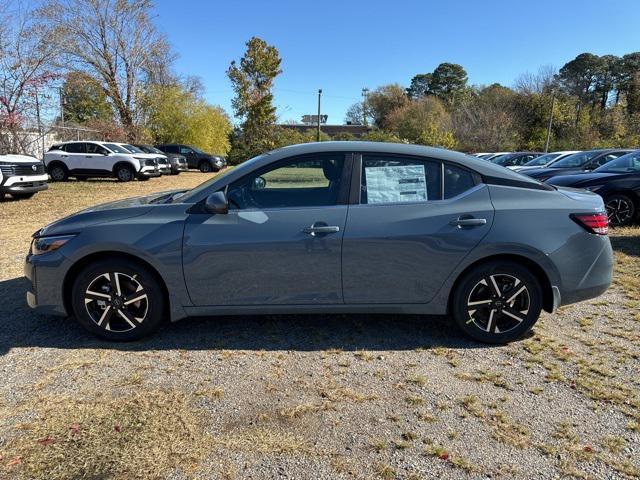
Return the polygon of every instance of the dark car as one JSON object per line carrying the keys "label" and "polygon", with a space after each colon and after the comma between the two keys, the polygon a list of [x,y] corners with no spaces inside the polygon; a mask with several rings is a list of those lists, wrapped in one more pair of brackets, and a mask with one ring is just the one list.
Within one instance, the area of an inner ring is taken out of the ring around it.
{"label": "dark car", "polygon": [[159,193],[93,207],[48,225],[35,233],[24,271],[31,284],[27,304],[49,314],[74,315],[83,326],[103,339],[131,340],[150,334],[166,319],[175,321],[188,316],[324,313],[449,314],[462,330],[477,340],[501,344],[520,337],[532,327],[542,311],[602,295],[612,280],[613,254],[607,234],[607,218],[602,198],[592,192],[548,186],[486,161],[460,153],[422,146],[374,142],[326,142],[290,146],[262,154],[191,190]]}
{"label": "dark car", "polygon": [[161,144],[155,146],[164,153],[179,154],[187,158],[188,168],[198,168],[202,173],[216,172],[223,168],[226,165],[226,161],[223,157],[210,154],[192,146],[181,144]]}
{"label": "dark car", "polygon": [[522,174],[529,176],[543,182],[554,176],[581,173],[587,171],[591,171],[615,159],[633,151],[632,149],[599,149],[581,152],[571,155],[554,163],[548,167],[523,171]]}
{"label": "dark car", "polygon": [[607,211],[610,223],[615,226],[629,225],[635,220],[639,220],[640,204],[640,149],[614,160],[589,173],[551,177],[547,182],[553,185],[587,189],[603,197]]}
{"label": "dark car", "polygon": [[521,166],[532,160],[537,157],[543,154],[539,152],[514,152],[507,154],[498,156],[490,160],[493,163],[506,167],[517,166]]}
{"label": "dark car", "polygon": [[147,153],[164,155],[167,159],[170,165],[170,172],[172,175],[176,175],[183,171],[188,170],[187,160],[183,155],[166,152],[164,152],[150,145],[144,144],[135,144],[134,146]]}

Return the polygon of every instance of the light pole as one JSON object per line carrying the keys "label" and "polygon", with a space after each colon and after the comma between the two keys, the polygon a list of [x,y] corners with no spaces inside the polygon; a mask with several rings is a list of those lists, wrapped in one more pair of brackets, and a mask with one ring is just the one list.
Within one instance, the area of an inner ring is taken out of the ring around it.
{"label": "light pole", "polygon": [[548,125],[546,138],[545,145],[544,153],[548,153],[551,132],[552,126],[553,117],[553,113],[555,102],[555,98],[556,92],[554,88],[552,91],[552,96],[551,109],[550,111]]}
{"label": "light pole", "polygon": [[362,104],[362,114],[363,122],[364,126],[367,126],[368,121],[367,120],[367,101],[369,90],[369,89],[365,87],[363,88],[362,89],[362,95],[363,99]]}
{"label": "light pole", "polygon": [[321,112],[321,101],[322,89],[318,89],[318,100],[317,121],[317,142],[320,142],[320,122],[321,122],[320,118]]}

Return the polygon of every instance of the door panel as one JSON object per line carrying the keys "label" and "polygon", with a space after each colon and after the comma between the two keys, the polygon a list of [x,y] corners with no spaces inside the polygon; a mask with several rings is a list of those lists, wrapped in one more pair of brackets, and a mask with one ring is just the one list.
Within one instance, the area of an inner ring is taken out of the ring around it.
{"label": "door panel", "polygon": [[[342,303],[341,266],[341,245],[347,211],[347,205],[334,206],[256,210],[232,210],[226,215],[191,215],[186,222],[183,247],[184,274],[191,299],[198,306],[215,305],[330,304]],[[338,227],[339,232],[314,234],[303,231],[315,224]]]}
{"label": "door panel", "polygon": [[[480,184],[452,199],[415,203],[376,205],[352,205],[349,210],[347,225],[343,241],[343,291],[345,303],[351,304],[368,303],[426,303],[430,301],[446,279],[459,263],[490,230],[493,219],[493,209],[486,185]],[[461,217],[466,218],[486,219],[486,224],[474,226],[456,226],[449,224]]]}

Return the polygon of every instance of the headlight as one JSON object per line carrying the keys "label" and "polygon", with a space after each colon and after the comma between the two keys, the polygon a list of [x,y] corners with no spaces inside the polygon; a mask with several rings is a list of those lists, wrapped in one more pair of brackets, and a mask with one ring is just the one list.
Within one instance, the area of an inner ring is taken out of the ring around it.
{"label": "headlight", "polygon": [[39,255],[53,251],[54,251],[60,248],[75,236],[73,235],[62,235],[58,236],[54,236],[34,238],[32,242],[31,249],[31,253],[34,255]]}
{"label": "headlight", "polygon": [[143,161],[148,160],[144,157],[141,157],[135,156],[133,158],[140,161]]}
{"label": "headlight", "polygon": [[602,188],[604,186],[602,185],[593,185],[595,186],[591,186],[585,187],[585,189],[590,191],[594,192]]}

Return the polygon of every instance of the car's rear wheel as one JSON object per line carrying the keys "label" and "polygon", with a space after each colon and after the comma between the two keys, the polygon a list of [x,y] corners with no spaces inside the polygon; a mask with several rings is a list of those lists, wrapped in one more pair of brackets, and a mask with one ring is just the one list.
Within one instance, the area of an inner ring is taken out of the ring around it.
{"label": "car's rear wheel", "polygon": [[135,176],[135,173],[132,167],[128,165],[120,165],[116,167],[115,175],[117,179],[122,182],[126,182],[134,180]]}
{"label": "car's rear wheel", "polygon": [[60,164],[53,164],[49,169],[49,174],[52,181],[57,182],[62,182],[68,180],[68,171],[64,165]]}
{"label": "car's rear wheel", "polygon": [[634,202],[628,196],[621,194],[615,194],[607,197],[605,200],[605,205],[610,225],[615,226],[625,226],[631,224],[635,216],[636,210]]}
{"label": "car's rear wheel", "polygon": [[154,332],[161,324],[164,312],[163,291],[155,276],[148,269],[137,263],[123,260],[99,261],[84,268],[77,276],[72,288],[72,304],[75,317],[82,326],[92,333],[104,339],[116,341],[128,341],[140,339]]}
{"label": "car's rear wheel", "polygon": [[479,265],[467,273],[458,283],[452,299],[452,313],[457,324],[469,337],[482,342],[502,344],[519,338],[529,331],[538,319],[542,308],[542,291],[539,281],[526,267],[512,261],[496,261]]}
{"label": "car's rear wheel", "polygon": [[211,162],[207,161],[201,161],[199,164],[199,170],[203,173],[211,173],[213,170],[213,166],[212,168]]}

